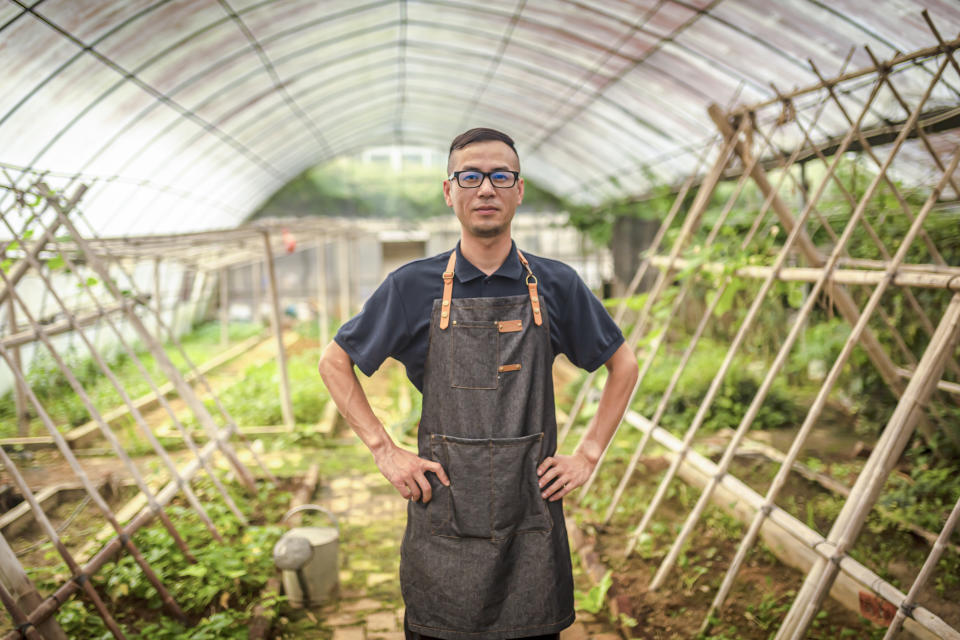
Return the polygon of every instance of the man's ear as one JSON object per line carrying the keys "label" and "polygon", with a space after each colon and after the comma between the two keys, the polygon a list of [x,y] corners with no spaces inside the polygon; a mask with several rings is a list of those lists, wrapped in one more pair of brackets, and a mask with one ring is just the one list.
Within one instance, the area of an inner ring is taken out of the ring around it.
{"label": "man's ear", "polygon": [[517,205],[519,206],[522,202],[524,191],[524,182],[523,178],[519,178],[518,185],[518,200]]}
{"label": "man's ear", "polygon": [[449,180],[443,180],[443,189],[444,199],[447,205],[451,207],[453,206],[451,197],[450,192],[451,188],[451,184]]}

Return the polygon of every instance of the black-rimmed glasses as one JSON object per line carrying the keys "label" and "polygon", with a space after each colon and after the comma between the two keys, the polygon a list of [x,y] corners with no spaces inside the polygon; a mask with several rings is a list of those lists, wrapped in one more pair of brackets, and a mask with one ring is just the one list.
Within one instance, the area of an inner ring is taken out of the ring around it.
{"label": "black-rimmed glasses", "polygon": [[516,185],[519,175],[519,171],[504,170],[500,170],[489,172],[484,172],[473,170],[464,170],[455,172],[448,177],[450,181],[456,180],[457,184],[462,188],[479,188],[485,178],[489,178],[493,187],[498,188],[509,188]]}

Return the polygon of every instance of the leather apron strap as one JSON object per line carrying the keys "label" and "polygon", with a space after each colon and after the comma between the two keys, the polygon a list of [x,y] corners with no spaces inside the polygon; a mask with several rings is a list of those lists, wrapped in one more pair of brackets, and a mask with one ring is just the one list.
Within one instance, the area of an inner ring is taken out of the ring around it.
{"label": "leather apron strap", "polygon": [[537,287],[537,279],[531,270],[528,262],[520,250],[517,249],[518,256],[522,264],[526,269],[528,274],[526,278],[526,283],[528,288],[531,301],[535,325],[541,326],[543,321],[540,306],[540,302]]}
{"label": "leather apron strap", "polygon": [[454,271],[457,251],[454,249],[451,254],[445,270],[442,275],[444,283],[443,290],[440,324],[439,326],[441,330],[447,329],[450,320],[450,316]]}
{"label": "leather apron strap", "polygon": [[[457,250],[455,248],[450,256],[445,270],[442,275],[444,281],[439,328],[444,331],[449,326],[452,301],[452,292]],[[543,322],[540,305],[540,300],[537,287],[537,278],[533,273],[525,256],[517,248],[517,255],[527,272],[526,280],[532,307],[535,326],[541,326]]]}

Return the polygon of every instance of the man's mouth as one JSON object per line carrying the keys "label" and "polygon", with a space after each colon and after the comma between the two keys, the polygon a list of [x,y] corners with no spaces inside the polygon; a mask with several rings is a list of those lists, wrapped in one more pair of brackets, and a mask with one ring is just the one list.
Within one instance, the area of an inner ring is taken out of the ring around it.
{"label": "man's mouth", "polygon": [[482,214],[489,214],[498,211],[498,208],[491,206],[484,207],[476,207],[475,211]]}

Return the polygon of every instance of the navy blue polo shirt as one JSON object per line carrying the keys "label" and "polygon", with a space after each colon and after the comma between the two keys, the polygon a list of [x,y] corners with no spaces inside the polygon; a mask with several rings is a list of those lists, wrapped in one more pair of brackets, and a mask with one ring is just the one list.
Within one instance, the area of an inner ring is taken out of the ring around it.
{"label": "navy blue polo shirt", "polygon": [[[366,376],[372,375],[389,356],[404,364],[408,378],[422,393],[431,312],[434,300],[442,297],[442,276],[452,250],[438,255],[410,262],[391,273],[365,303],[362,311],[343,325],[334,338]],[[592,371],[608,360],[624,341],[622,333],[602,304],[572,268],[561,262],[523,253],[538,281],[538,290],[547,315],[554,356],[562,353],[576,366]],[[525,282],[526,272],[519,260],[515,244],[502,266],[493,274],[488,276],[462,256],[458,245],[452,298],[502,297],[529,293]]]}

